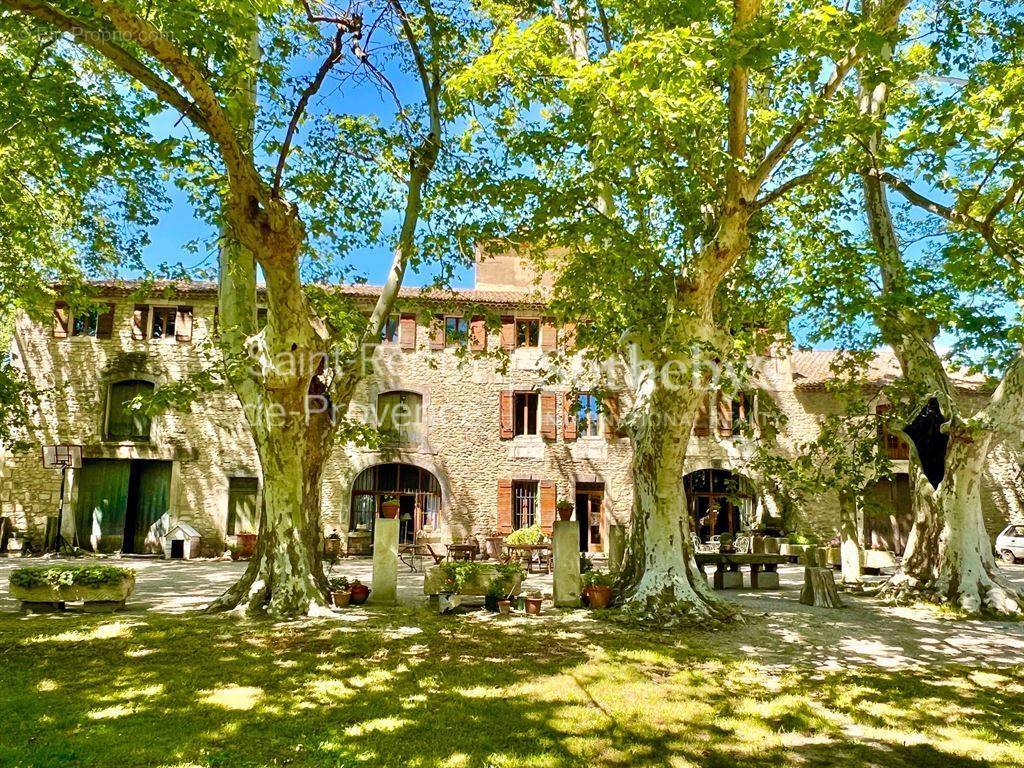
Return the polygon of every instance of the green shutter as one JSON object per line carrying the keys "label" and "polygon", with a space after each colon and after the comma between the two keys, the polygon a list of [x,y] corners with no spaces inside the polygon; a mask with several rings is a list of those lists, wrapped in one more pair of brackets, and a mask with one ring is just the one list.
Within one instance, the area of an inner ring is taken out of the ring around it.
{"label": "green shutter", "polygon": [[169,492],[172,462],[163,461],[136,461],[138,476],[138,492],[136,525],[134,533],[134,552],[141,553],[146,551],[145,543],[151,527],[169,510]]}
{"label": "green shutter", "polygon": [[107,426],[107,434],[109,439],[138,440],[148,440],[150,433],[150,416],[143,411],[131,408],[132,401],[138,396],[152,396],[154,387],[151,382],[133,380],[114,383],[111,387]]}
{"label": "green shutter", "polygon": [[100,535],[99,550],[114,551],[120,549],[126,513],[131,462],[116,460],[85,460],[80,471],[78,496],[75,514],[76,528],[80,546],[92,549],[94,535]]}
{"label": "green shutter", "polygon": [[258,533],[257,494],[259,481],[255,478],[238,478],[229,478],[229,498],[227,528],[226,533],[232,535],[239,533]]}

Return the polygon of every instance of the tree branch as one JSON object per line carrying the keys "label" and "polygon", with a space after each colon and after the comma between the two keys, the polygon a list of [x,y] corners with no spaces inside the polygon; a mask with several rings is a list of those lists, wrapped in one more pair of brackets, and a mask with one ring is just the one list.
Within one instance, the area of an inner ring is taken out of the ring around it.
{"label": "tree branch", "polygon": [[754,202],[752,206],[754,210],[759,210],[771,204],[791,191],[815,179],[819,174],[815,171],[811,171],[792,177],[770,191]]}
{"label": "tree branch", "polygon": [[[807,105],[803,113],[789,129],[766,154],[751,177],[750,182],[751,190],[756,193],[783,159],[806,132],[821,119],[815,114],[811,105]],[[841,59],[836,63],[835,68],[817,96],[818,100],[829,100],[835,95],[844,80],[863,58],[865,54],[863,46],[858,45],[853,48]],[[875,34],[885,34],[895,27],[903,10],[909,5],[909,0],[890,0],[887,6],[878,14],[872,27]]]}
{"label": "tree branch", "polygon": [[343,55],[343,37],[346,30],[339,24],[331,45],[331,51],[318,70],[314,78],[303,91],[292,114],[279,155],[275,170],[271,192],[271,196],[275,198],[279,197],[282,177],[292,142],[302,116],[311,98],[318,92],[330,71],[341,59]]}

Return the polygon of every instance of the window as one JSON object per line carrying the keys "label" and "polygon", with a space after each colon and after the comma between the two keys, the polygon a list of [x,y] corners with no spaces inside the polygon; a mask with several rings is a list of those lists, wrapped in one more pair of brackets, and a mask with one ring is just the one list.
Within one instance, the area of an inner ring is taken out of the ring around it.
{"label": "window", "polygon": [[534,392],[516,392],[514,396],[514,435],[536,435],[538,431],[538,394]]}
{"label": "window", "polygon": [[532,526],[538,522],[537,511],[538,482],[514,482],[512,486],[513,496],[513,528],[518,529]]}
{"label": "window", "polygon": [[388,344],[397,344],[399,340],[400,324],[400,319],[398,315],[390,315],[384,323],[381,333],[381,343]]}
{"label": "window", "polygon": [[392,437],[401,442],[413,442],[418,440],[421,434],[422,410],[422,399],[419,394],[405,391],[382,393],[378,396],[377,407],[378,427]]}
{"label": "window", "polygon": [[110,386],[108,404],[106,434],[107,440],[138,441],[148,441],[150,436],[150,416],[141,408],[133,407],[136,397],[147,397],[152,395],[155,386],[150,382],[137,380],[129,380],[114,383]]}
{"label": "window", "polygon": [[540,322],[539,319],[518,319],[515,321],[516,337],[516,346],[521,348],[526,347],[539,347]]}
{"label": "window", "polygon": [[465,346],[467,342],[469,333],[469,328],[467,319],[463,317],[453,316],[449,316],[445,318],[445,347],[461,346]]}
{"label": "window", "polygon": [[150,334],[150,338],[157,339],[175,338],[175,328],[177,311],[177,307],[155,306],[151,308],[152,316],[152,322]]}
{"label": "window", "polygon": [[247,477],[231,477],[229,481],[228,512],[226,532],[229,536],[238,533],[257,533],[259,520],[257,503],[258,479]]}
{"label": "window", "polygon": [[600,404],[596,395],[589,393],[582,393],[578,396],[576,412],[578,435],[582,437],[595,437],[600,435]]}
{"label": "window", "polygon": [[99,322],[99,312],[95,310],[77,314],[74,318],[72,324],[72,336],[83,336],[96,337],[98,334]]}
{"label": "window", "polygon": [[888,404],[878,404],[875,409],[879,418],[878,433],[884,451],[889,458],[895,460],[909,460],[909,443],[898,434],[891,433],[889,422],[892,406]]}
{"label": "window", "polygon": [[747,392],[738,392],[732,400],[731,408],[732,412],[732,435],[739,435],[743,433],[745,424],[749,426],[753,423],[754,407],[754,394]]}

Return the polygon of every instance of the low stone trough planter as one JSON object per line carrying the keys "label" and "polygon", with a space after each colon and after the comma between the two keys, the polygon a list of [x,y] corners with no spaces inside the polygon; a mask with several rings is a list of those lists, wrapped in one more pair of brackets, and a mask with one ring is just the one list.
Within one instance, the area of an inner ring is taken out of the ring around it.
{"label": "low stone trough planter", "polygon": [[63,610],[66,603],[82,602],[85,612],[107,612],[123,608],[135,585],[135,571],[131,569],[100,565],[84,565],[80,566],[34,566],[15,569],[9,576],[9,592],[12,598],[20,601],[23,610],[37,612]]}

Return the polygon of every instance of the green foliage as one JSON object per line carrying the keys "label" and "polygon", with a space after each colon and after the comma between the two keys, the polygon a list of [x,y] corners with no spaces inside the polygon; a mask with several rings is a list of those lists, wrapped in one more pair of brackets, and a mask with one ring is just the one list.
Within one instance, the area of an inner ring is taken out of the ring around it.
{"label": "green foliage", "polygon": [[12,571],[9,578],[12,585],[27,588],[46,586],[58,589],[75,586],[98,586],[115,585],[134,578],[135,573],[132,569],[103,565],[85,565],[81,566],[33,566],[18,568]]}
{"label": "green foliage", "polygon": [[337,576],[332,576],[328,577],[328,586],[331,591],[347,591],[351,585],[349,579],[344,576],[339,575]]}
{"label": "green foliage", "polygon": [[604,570],[598,569],[592,569],[581,574],[581,580],[584,587],[595,586],[605,586],[614,587],[616,584],[616,576]]}
{"label": "green foliage", "polygon": [[539,524],[516,529],[505,537],[506,544],[513,545],[533,545],[542,543],[547,539]]}

